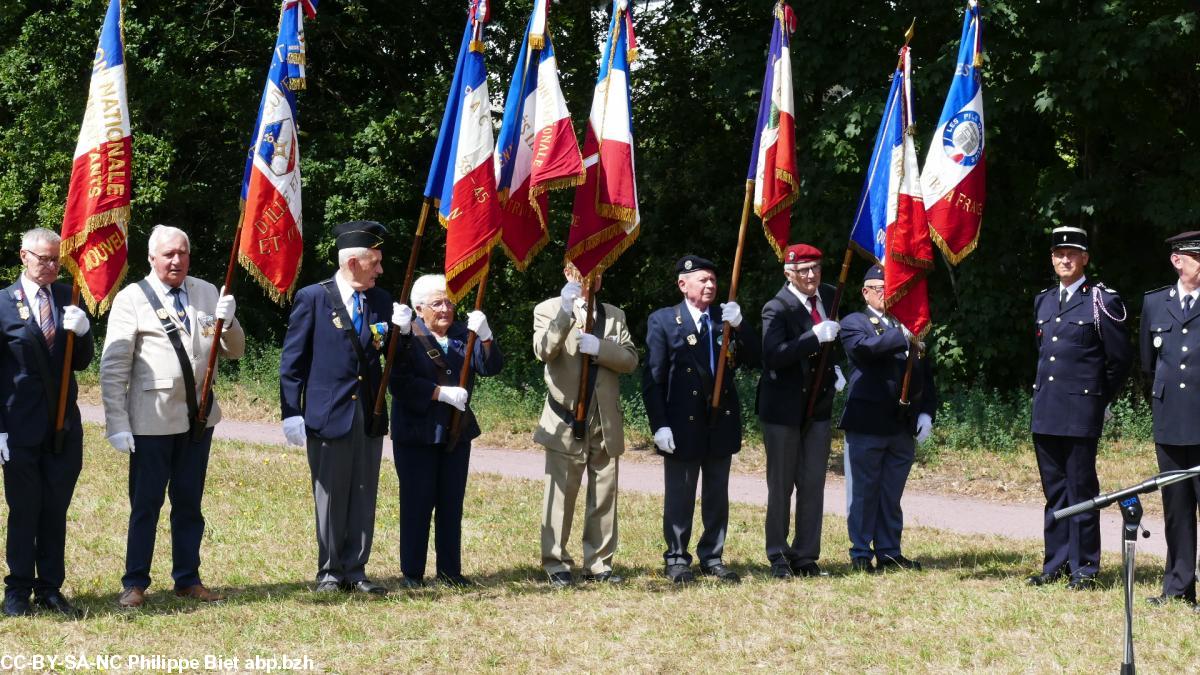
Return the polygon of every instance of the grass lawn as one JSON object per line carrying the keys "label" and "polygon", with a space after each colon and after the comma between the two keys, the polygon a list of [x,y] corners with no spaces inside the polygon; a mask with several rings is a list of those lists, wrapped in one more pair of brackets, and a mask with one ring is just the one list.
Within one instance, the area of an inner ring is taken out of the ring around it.
{"label": "grass lawn", "polygon": [[[900,671],[1113,671],[1121,661],[1122,596],[1117,587],[1117,557],[1105,556],[1102,591],[1076,594],[1059,587],[1030,590],[1021,581],[1040,561],[1040,544],[916,529],[906,532],[906,553],[926,562],[926,572],[866,576],[847,573],[845,521],[827,517],[824,544],[832,578],[779,583],[767,577],[762,558],[763,509],[734,505],[725,561],[749,578],[738,587],[705,582],[674,590],[661,576],[661,499],[631,494],[622,495],[618,571],[631,579],[622,587],[550,591],[539,568],[538,529],[542,486],[538,482],[471,476],[464,527],[464,572],[482,585],[466,592],[437,587],[375,599],[344,595],[318,596],[308,590],[315,570],[312,506],[304,455],[283,448],[219,442],[214,445],[205,501],[207,523],[201,572],[207,584],[231,594],[225,603],[204,606],[176,600],[170,593],[170,562],[166,512],[160,530],[151,590],[145,609],[128,613],[115,607],[124,554],[127,459],[106,446],[97,427],[88,428],[84,470],[69,517],[67,594],[88,611],[88,618],[70,623],[46,616],[0,621],[0,655],[160,655],[170,657],[308,657],[317,669],[330,672],[471,671],[748,671],[754,669]],[[1145,672],[1187,671],[1200,664],[1200,644],[1193,639],[1200,619],[1184,607],[1150,609],[1140,599],[1157,593],[1161,561],[1142,557],[1135,629],[1139,662]],[[385,460],[381,481],[375,550],[368,574],[393,586],[398,575],[396,476]]]}

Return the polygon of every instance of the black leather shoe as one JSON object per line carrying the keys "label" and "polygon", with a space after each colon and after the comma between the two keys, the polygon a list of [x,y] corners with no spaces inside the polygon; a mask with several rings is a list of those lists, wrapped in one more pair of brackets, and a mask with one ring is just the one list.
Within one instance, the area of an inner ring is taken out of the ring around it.
{"label": "black leather shoe", "polygon": [[548,575],[550,586],[557,588],[567,588],[574,585],[574,580],[570,571],[561,571]]}
{"label": "black leather shoe", "polygon": [[880,557],[877,564],[877,569],[881,571],[892,569],[901,569],[915,571],[921,571],[922,567],[919,561],[911,560],[900,554],[892,556],[888,554]]}
{"label": "black leather shoe", "polygon": [[407,590],[413,590],[425,587],[424,580],[406,576],[403,576],[399,582],[400,587]]}
{"label": "black leather shoe", "polygon": [[387,588],[368,579],[364,579],[357,582],[351,583],[349,587],[350,592],[359,593],[364,593],[374,595],[385,595],[389,592]]}
{"label": "black leather shoe", "polygon": [[719,563],[705,567],[702,567],[701,571],[706,576],[710,576],[727,583],[735,584],[740,583],[740,576],[722,563]]}
{"label": "black leather shoe", "polygon": [[1068,590],[1080,591],[1093,590],[1099,589],[1098,582],[1095,575],[1080,574],[1078,575],[1072,575],[1067,585]]}
{"label": "black leather shoe", "polygon": [[695,576],[690,567],[690,566],[682,564],[673,564],[667,566],[665,570],[665,575],[675,584],[680,585],[693,583],[695,580]]}
{"label": "black leather shoe", "polygon": [[852,558],[851,569],[854,572],[860,572],[870,574],[875,574],[877,571],[873,565],[871,559],[863,557]]}
{"label": "black leather shoe", "polygon": [[771,564],[770,572],[772,577],[779,580],[790,580],[795,576],[791,567],[785,562],[775,562]]}
{"label": "black leather shoe", "polygon": [[6,616],[15,617],[32,615],[32,610],[28,597],[20,597],[13,595],[5,595],[3,606],[3,612]]}
{"label": "black leather shoe", "polygon": [[1029,576],[1026,580],[1027,585],[1034,586],[1042,586],[1054,583],[1066,576],[1064,568],[1061,568],[1052,572],[1044,572]]}
{"label": "black leather shoe", "polygon": [[36,597],[33,604],[40,608],[60,614],[68,618],[77,618],[81,617],[83,613],[78,609],[71,605],[61,593],[57,592],[53,592],[40,597]]}
{"label": "black leather shoe", "polygon": [[800,565],[792,565],[791,570],[795,576],[802,577],[826,577],[830,576],[828,571],[824,570],[815,562],[811,562]]}
{"label": "black leather shoe", "polygon": [[476,585],[473,581],[461,574],[441,574],[438,579],[448,586],[460,588],[470,587]]}
{"label": "black leather shoe", "polygon": [[330,593],[342,590],[342,586],[339,582],[331,580],[325,580],[317,583],[316,587],[314,588],[314,592],[319,593]]}
{"label": "black leather shoe", "polygon": [[1148,597],[1146,600],[1150,606],[1157,607],[1167,606],[1174,603],[1180,603],[1185,602],[1190,605],[1195,605],[1195,601],[1189,599],[1184,596],[1169,596],[1163,595]]}
{"label": "black leather shoe", "polygon": [[602,583],[616,585],[624,583],[624,578],[615,574],[611,570],[596,574],[585,574],[583,578],[585,582],[592,583]]}

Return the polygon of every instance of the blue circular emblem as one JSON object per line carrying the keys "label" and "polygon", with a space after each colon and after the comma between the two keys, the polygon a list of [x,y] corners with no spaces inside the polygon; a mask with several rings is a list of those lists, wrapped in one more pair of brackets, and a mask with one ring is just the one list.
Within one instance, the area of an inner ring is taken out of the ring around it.
{"label": "blue circular emblem", "polygon": [[971,110],[964,110],[955,115],[945,126],[942,138],[944,152],[953,161],[963,166],[974,166],[979,160],[982,155],[984,142],[982,119],[978,112]]}

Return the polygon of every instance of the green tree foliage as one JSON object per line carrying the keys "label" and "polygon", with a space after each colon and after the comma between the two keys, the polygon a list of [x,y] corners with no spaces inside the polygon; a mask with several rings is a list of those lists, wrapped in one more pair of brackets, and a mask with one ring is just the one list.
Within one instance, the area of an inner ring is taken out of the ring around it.
{"label": "green tree foliage", "polygon": [[[940,265],[930,280],[936,338],[944,369],[959,381],[1007,389],[1027,383],[1032,367],[1031,295],[1051,283],[1045,233],[1057,223],[1085,226],[1093,235],[1093,276],[1122,291],[1135,318],[1142,291],[1172,281],[1161,239],[1179,230],[1198,228],[1194,205],[1200,202],[1200,81],[1196,6],[1184,0],[996,0],[984,3],[988,202],[980,249],[952,273]],[[693,251],[716,259],[728,284],[770,24],[771,0],[668,0],[633,3],[642,55],[633,72],[636,148],[643,222],[641,239],[607,276],[604,298],[625,307],[638,334],[652,308],[677,301],[670,269],[677,256]],[[299,96],[306,249],[302,283],[315,281],[332,271],[332,225],[351,218],[375,218],[393,227],[384,285],[399,286],[465,17],[465,0],[323,0],[317,20],[306,22],[309,88]],[[195,273],[215,281],[222,277],[236,220],[243,161],[279,18],[277,0],[127,0],[125,23],[130,104],[135,139],[131,274],[145,274],[145,234],[155,222],[175,223],[193,234]],[[963,3],[953,0],[834,3],[793,0],[800,27],[792,42],[802,194],[793,216],[793,239],[812,242],[828,253],[827,281],[836,275],[899,43],[914,16],[917,142],[924,148],[938,119],[956,53]],[[92,53],[106,0],[4,0],[0,16],[0,250],[15,252],[20,231],[32,226],[60,227],[71,157],[84,103]],[[510,381],[537,382],[527,345],[531,306],[557,292],[572,195],[552,195],[551,244],[523,275],[497,255],[485,304],[514,361]],[[565,93],[581,139],[609,4],[598,0],[566,0],[552,4],[552,27]],[[530,1],[494,1],[488,60],[497,123]],[[758,223],[752,220],[739,299],[751,318],[783,280]],[[253,334],[277,341],[287,314],[243,280],[239,312]],[[419,269],[440,269],[443,232],[431,224]],[[855,261],[846,308],[857,308],[857,281],[866,263]]]}

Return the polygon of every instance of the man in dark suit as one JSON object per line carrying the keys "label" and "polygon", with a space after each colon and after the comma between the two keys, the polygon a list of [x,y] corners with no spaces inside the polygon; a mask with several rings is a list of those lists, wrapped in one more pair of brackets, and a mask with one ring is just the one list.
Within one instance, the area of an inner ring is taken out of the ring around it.
{"label": "man in dark suit", "polygon": [[60,272],[60,235],[40,227],[23,234],[20,256],[24,267],[19,279],[0,295],[0,454],[8,513],[6,554],[9,573],[5,579],[4,614],[11,616],[31,614],[30,593],[36,606],[74,618],[80,614],[60,592],[65,576],[64,554],[67,513],[82,463],[82,432],[74,374],[70,376],[62,447],[55,440],[59,388],[68,331],[77,334],[70,370],[85,370],[95,353],[88,318],[81,309],[71,304],[71,288],[54,282]]}
{"label": "man in dark suit", "polygon": [[388,590],[367,578],[365,571],[372,547],[379,473],[384,430],[370,428],[382,374],[380,359],[393,324],[404,334],[410,330],[412,311],[406,306],[395,303],[386,291],[376,287],[376,278],[382,274],[382,244],[386,229],[375,221],[351,221],[335,227],[339,267],[333,278],[298,290],[282,348],[280,371],[281,406],[284,432],[289,444],[307,448],[315,504],[318,551],[317,592],[348,591],[382,595]]}
{"label": "man in dark suit", "polygon": [[[763,325],[762,372],[757,391],[757,410],[762,424],[767,466],[766,552],[774,578],[789,579],[795,576],[828,576],[818,565],[823,515],[823,495],[831,442],[831,416],[835,390],[839,392],[846,383],[833,357],[828,359],[820,384],[820,393],[809,420],[808,407],[814,372],[818,369],[822,345],[835,343],[840,324],[830,319],[835,287],[821,283],[821,251],[802,243],[789,246],[784,255],[785,286],[762,309]],[[788,539],[792,491],[796,491],[795,526],[791,544]]]}
{"label": "man in dark suit", "polygon": [[1045,498],[1045,552],[1042,572],[1028,577],[1029,585],[1046,585],[1069,575],[1068,587],[1076,591],[1095,588],[1101,550],[1098,514],[1094,510],[1058,522],[1052,512],[1097,496],[1099,487],[1095,464],[1098,441],[1106,416],[1107,406],[1121,390],[1132,364],[1133,354],[1126,320],[1126,309],[1116,292],[1086,279],[1085,269],[1089,261],[1087,231],[1076,227],[1058,227],[1052,231],[1051,262],[1060,284],[1039,293],[1034,300],[1036,338],[1039,355],[1033,393],[1031,429]]}
{"label": "man in dark suit", "polygon": [[[1200,312],[1200,231],[1186,232],[1166,240],[1171,249],[1170,260],[1178,278],[1176,283],[1147,293],[1144,300],[1139,342],[1142,369],[1151,385],[1149,391],[1153,413],[1153,432],[1160,471],[1187,469],[1200,465],[1200,369],[1189,357],[1200,352],[1200,322],[1193,321]],[[1200,610],[1196,605],[1197,512],[1200,505],[1200,479],[1194,477],[1162,488],[1167,544],[1167,556],[1162,595],[1148,599],[1152,605],[1162,605],[1172,600],[1182,600]]]}
{"label": "man in dark suit", "polygon": [[[646,366],[643,375],[643,398],[657,449],[664,459],[664,501],[665,573],[676,584],[695,580],[690,568],[692,557],[688,550],[695,504],[697,481],[701,481],[702,519],[705,528],[696,548],[702,573],[734,584],[740,580],[737,574],[724,565],[722,558],[728,519],[728,482],[732,455],[740,450],[741,434],[740,406],[734,381],[738,365],[756,366],[762,345],[752,327],[744,322],[737,302],[723,303],[719,314],[712,305],[718,290],[713,262],[690,254],[676,262],[677,285],[684,298],[678,305],[658,309],[648,318]],[[725,322],[731,327],[732,342],[720,397],[720,407],[713,416],[711,406],[717,361]]]}
{"label": "man in dark suit", "polygon": [[[849,504],[847,521],[852,569],[870,573],[893,569],[921,570],[920,562],[904,557],[901,547],[903,523],[901,499],[915,455],[915,445],[929,439],[937,407],[931,364],[922,344],[896,318],[885,311],[883,269],[874,265],[864,276],[862,294],[868,310],[847,315],[841,322],[840,339],[854,370],[849,379],[849,391],[839,427],[845,431],[845,465]],[[913,363],[906,404],[901,403],[904,376],[910,359]]]}

